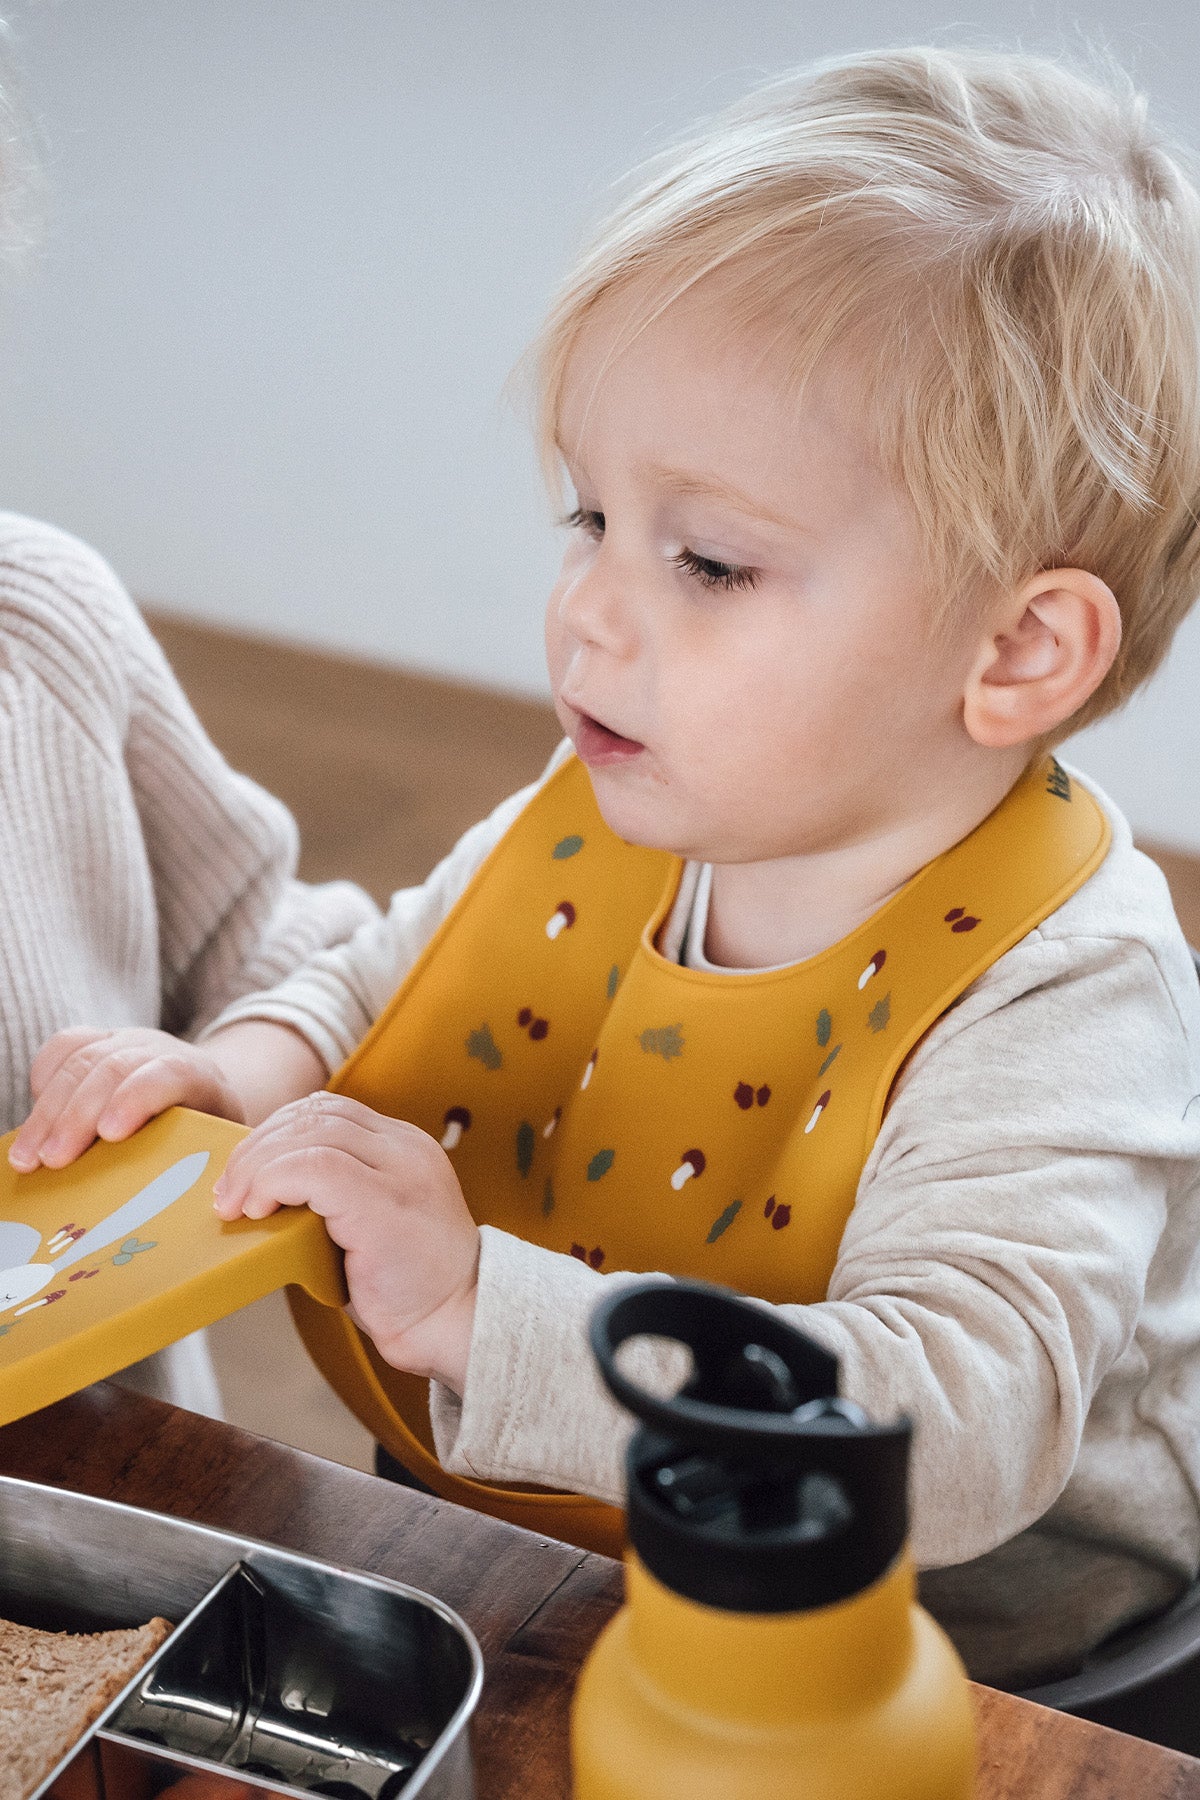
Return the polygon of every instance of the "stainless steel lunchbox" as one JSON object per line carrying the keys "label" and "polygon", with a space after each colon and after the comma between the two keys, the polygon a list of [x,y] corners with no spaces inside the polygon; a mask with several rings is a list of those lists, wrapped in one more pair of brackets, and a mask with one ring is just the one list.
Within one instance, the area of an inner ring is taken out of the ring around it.
{"label": "stainless steel lunchbox", "polygon": [[482,1657],[464,1621],[434,1597],[398,1582],[350,1571],[239,1536],[107,1501],[0,1476],[0,1617],[48,1630],[101,1630],[138,1625],[159,1614],[176,1626],[167,1640],[29,1800],[152,1800],[176,1787],[198,1793],[202,1773],[215,1800],[322,1795],[357,1800],[474,1800],[468,1725],[482,1686]]}

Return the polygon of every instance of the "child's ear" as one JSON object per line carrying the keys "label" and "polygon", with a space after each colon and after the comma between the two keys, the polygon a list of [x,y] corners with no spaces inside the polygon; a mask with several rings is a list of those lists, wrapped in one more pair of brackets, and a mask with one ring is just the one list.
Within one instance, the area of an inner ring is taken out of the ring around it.
{"label": "child's ear", "polygon": [[1113,593],[1103,581],[1086,571],[1069,568],[1041,572],[1013,594],[998,621],[993,618],[964,690],[964,725],[974,741],[987,748],[1006,748],[1029,742],[1053,731],[1078,710],[1102,682],[1116,657],[1121,637],[1121,615]]}

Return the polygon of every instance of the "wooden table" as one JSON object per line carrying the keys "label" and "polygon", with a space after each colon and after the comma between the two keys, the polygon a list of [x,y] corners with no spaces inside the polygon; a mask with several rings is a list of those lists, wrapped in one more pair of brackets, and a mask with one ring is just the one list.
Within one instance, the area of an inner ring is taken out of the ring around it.
{"label": "wooden table", "polygon": [[[442,1597],[470,1623],[481,1645],[488,1673],[474,1732],[480,1800],[567,1800],[567,1717],[573,1677],[597,1632],[620,1602],[619,1565],[124,1391],[103,1384],[0,1431],[0,1472],[193,1519],[412,1583]],[[981,1747],[981,1800],[1200,1800],[1200,1762],[982,1688],[977,1689]]]}

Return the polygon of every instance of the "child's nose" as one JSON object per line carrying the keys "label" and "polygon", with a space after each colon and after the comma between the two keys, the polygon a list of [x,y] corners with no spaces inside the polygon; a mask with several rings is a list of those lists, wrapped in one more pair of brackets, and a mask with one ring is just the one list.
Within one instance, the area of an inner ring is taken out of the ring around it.
{"label": "child's nose", "polygon": [[632,576],[603,545],[584,565],[564,580],[559,597],[559,618],[562,628],[580,643],[603,650],[608,654],[624,658],[632,654],[638,642],[638,610]]}

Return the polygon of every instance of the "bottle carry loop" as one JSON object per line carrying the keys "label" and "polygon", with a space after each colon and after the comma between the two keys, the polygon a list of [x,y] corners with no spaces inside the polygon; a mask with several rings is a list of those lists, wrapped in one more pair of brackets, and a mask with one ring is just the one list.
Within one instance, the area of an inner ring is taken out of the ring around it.
{"label": "bottle carry loop", "polygon": [[[906,1484],[911,1425],[904,1419],[883,1426],[872,1424],[859,1407],[837,1397],[837,1359],[779,1316],[724,1290],[698,1283],[650,1281],[624,1289],[600,1302],[589,1330],[602,1377],[616,1399],[641,1421],[628,1452],[629,1540],[649,1570],[669,1588],[696,1601],[736,1611],[774,1613],[827,1605],[867,1587],[890,1567],[903,1548],[907,1532]],[[694,1371],[677,1394],[665,1398],[647,1392],[623,1373],[616,1356],[622,1345],[639,1336],[667,1337],[690,1350]]]}

